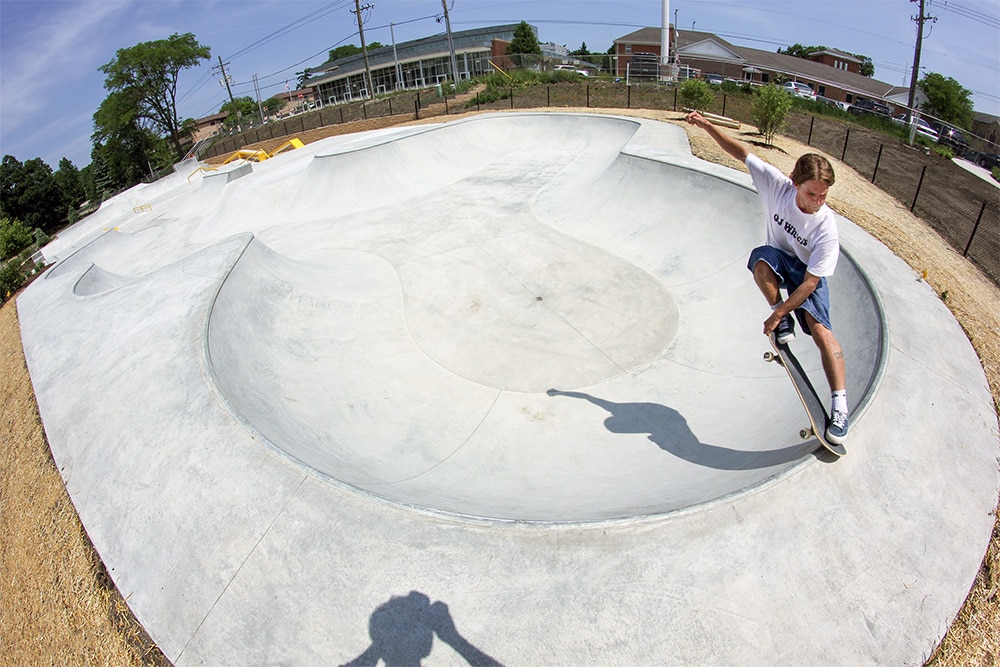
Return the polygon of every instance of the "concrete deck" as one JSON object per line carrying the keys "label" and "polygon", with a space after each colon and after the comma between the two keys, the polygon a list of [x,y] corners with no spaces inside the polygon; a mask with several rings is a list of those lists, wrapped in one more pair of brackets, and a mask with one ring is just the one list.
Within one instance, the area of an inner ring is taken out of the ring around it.
{"label": "concrete deck", "polygon": [[[899,260],[848,220],[840,219],[844,255],[832,284],[834,324],[847,357],[853,418],[847,458],[834,463],[797,435],[807,421],[782,369],[761,359],[769,347],[759,331],[767,310],[744,266],[750,249],[764,240],[763,214],[747,176],[692,158],[682,129],[638,119],[579,114],[507,114],[326,140],[257,164],[202,175],[189,163],[167,180],[122,194],[44,249],[56,265],[17,300],[26,356],[50,446],[88,533],[139,620],[174,664],[374,664],[375,659],[433,664],[919,664],[939,640],[967,593],[988,544],[1000,481],[998,425],[982,369],[961,329],[933,291]],[[812,343],[801,334],[792,346],[828,396]]]}

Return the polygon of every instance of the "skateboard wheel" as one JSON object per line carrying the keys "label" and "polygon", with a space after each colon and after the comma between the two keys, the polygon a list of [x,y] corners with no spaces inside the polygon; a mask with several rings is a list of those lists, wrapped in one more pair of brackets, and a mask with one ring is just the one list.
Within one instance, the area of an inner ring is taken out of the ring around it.
{"label": "skateboard wheel", "polygon": [[811,428],[802,428],[799,433],[801,439],[806,439],[812,436],[813,432]]}

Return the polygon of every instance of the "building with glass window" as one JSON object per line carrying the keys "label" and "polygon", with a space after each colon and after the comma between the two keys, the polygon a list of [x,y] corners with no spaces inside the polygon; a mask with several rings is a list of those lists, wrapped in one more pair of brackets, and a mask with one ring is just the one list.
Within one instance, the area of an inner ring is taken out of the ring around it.
{"label": "building with glass window", "polygon": [[[433,36],[367,51],[374,94],[382,94],[390,91],[434,86],[451,77],[451,57],[447,35],[443,33]],[[452,33],[459,79],[469,79],[492,71],[491,60],[499,66],[504,66],[499,60],[505,58],[507,45],[512,41],[517,23],[469,30]],[[303,84],[317,89],[317,97],[324,105],[368,97],[363,53],[326,63]],[[531,26],[536,35],[538,28]]]}

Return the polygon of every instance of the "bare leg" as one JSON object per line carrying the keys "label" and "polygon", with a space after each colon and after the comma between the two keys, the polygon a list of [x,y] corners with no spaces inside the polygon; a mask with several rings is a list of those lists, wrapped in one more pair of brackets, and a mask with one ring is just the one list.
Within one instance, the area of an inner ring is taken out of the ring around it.
{"label": "bare leg", "polygon": [[767,301],[771,306],[775,306],[781,299],[779,278],[770,266],[763,260],[758,260],[754,267],[753,273],[755,282]]}
{"label": "bare leg", "polygon": [[832,331],[816,321],[810,314],[805,314],[813,338],[820,352],[823,366],[831,391],[841,391],[846,389],[846,375],[844,358],[842,349]]}

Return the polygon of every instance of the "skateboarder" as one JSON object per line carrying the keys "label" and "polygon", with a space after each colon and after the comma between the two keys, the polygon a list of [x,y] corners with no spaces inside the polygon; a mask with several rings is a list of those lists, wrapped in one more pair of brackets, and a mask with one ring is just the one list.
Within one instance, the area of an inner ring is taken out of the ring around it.
{"label": "skateboarder", "polygon": [[[825,436],[831,443],[840,444],[846,439],[849,423],[844,359],[842,349],[832,331],[829,314],[829,295],[826,277],[833,275],[839,255],[839,236],[833,212],[824,202],[835,178],[832,166],[823,156],[805,153],[798,160],[789,178],[750,152],[746,146],[719,130],[698,112],[691,112],[686,117],[687,122],[703,129],[729,154],[746,165],[767,212],[766,245],[753,249],[747,265],[772,311],[762,327],[766,335],[774,334],[778,343],[786,343],[794,338],[793,311],[804,333],[812,337],[820,351],[824,370],[832,393],[831,420]],[[781,289],[788,294],[783,299]]]}

